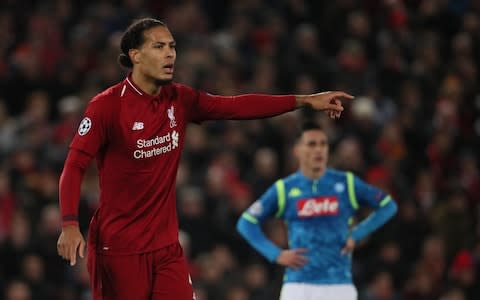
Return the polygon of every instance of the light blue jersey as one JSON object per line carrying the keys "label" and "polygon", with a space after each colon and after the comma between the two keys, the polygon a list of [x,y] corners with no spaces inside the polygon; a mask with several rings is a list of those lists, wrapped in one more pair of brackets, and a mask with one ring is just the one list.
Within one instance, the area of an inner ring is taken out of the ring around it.
{"label": "light blue jersey", "polygon": [[[352,283],[351,266],[351,255],[341,255],[341,250],[345,245],[347,239],[350,235],[355,241],[359,241],[378,228],[393,216],[397,210],[397,206],[391,197],[372,185],[367,184],[349,172],[341,172],[328,168],[324,175],[316,180],[309,179],[299,171],[283,179],[279,180],[273,185],[254,203],[242,215],[237,224],[237,228],[240,233],[251,245],[271,262],[275,262],[280,253],[281,249],[268,240],[261,229],[260,224],[270,217],[282,218],[288,226],[289,248],[307,248],[307,264],[296,270],[287,267],[284,282],[296,282],[318,284],[339,284]],[[349,225],[356,211],[360,206],[368,206],[375,210],[370,216],[352,229]]]}

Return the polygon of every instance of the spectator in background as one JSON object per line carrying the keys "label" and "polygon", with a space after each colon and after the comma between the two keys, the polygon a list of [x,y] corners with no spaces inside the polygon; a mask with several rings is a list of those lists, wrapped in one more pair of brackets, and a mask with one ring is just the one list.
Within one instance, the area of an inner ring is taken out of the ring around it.
{"label": "spectator in background", "polygon": [[50,283],[47,279],[45,274],[45,270],[44,261],[40,255],[34,254],[27,254],[22,261],[22,276],[31,288],[33,297],[33,299],[53,299],[53,288]]}
{"label": "spectator in background", "polygon": [[274,289],[269,285],[268,278],[268,270],[263,264],[259,263],[252,263],[245,267],[246,268],[243,275],[246,288],[249,290],[250,298],[252,300],[272,299],[275,298]]}
{"label": "spectator in background", "polygon": [[12,278],[14,278],[20,275],[20,269],[21,263],[25,255],[32,251],[34,238],[32,238],[31,226],[30,221],[26,215],[20,212],[16,212],[12,218],[11,229],[6,240],[2,243],[2,247],[0,249],[0,254],[2,258],[9,258],[7,259],[2,259],[2,263],[0,266],[3,270],[3,274],[7,275]]}
{"label": "spectator in background", "polygon": [[368,286],[366,290],[361,293],[358,300],[397,300],[402,299],[395,292],[394,283],[390,272],[379,272],[374,275],[372,280]]}
{"label": "spectator in background", "polygon": [[26,282],[18,280],[13,280],[15,281],[12,281],[7,285],[4,297],[5,297],[5,300],[31,300],[36,299],[32,297],[32,292],[30,288]]}
{"label": "spectator in background", "polygon": [[472,215],[468,207],[468,201],[465,193],[462,189],[456,188],[450,191],[445,195],[445,199],[434,208],[430,216],[432,220],[432,228],[445,242],[445,254],[448,261],[451,261],[456,253],[461,249],[468,247],[473,241],[474,237],[469,236],[468,232],[472,225],[473,224]]}
{"label": "spectator in background", "polygon": [[15,135],[17,131],[18,121],[10,116],[5,100],[0,98],[0,154],[2,157],[6,155],[14,148],[15,142]]}
{"label": "spectator in background", "polygon": [[15,196],[11,188],[11,184],[9,175],[6,170],[2,169],[0,172],[0,243],[7,238],[8,234],[11,230],[13,216],[16,208],[16,201]]}
{"label": "spectator in background", "polygon": [[465,296],[464,292],[459,288],[453,287],[451,288],[450,288],[438,299],[443,300],[463,300],[467,299]]}
{"label": "spectator in background", "polygon": [[475,267],[475,263],[474,258],[471,252],[467,250],[460,250],[455,256],[452,262],[449,272],[449,276],[454,285],[459,287],[467,299],[475,299],[480,298],[480,286],[476,284],[478,276],[479,276],[478,271]]}

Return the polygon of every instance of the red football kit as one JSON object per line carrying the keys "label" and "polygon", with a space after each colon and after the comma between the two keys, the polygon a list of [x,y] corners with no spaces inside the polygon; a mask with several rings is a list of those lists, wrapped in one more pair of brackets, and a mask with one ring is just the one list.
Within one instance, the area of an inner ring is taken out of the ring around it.
{"label": "red football kit", "polygon": [[[181,84],[173,83],[163,86],[158,96],[151,96],[141,90],[128,78],[100,93],[91,100],[71,145],[60,180],[60,206],[64,225],[77,224],[77,219],[81,182],[84,171],[91,159],[95,157],[99,174],[100,204],[90,224],[88,240],[89,268],[96,299],[110,299],[107,290],[123,285],[131,286],[136,277],[135,273],[130,273],[124,263],[119,269],[129,275],[124,280],[97,268],[103,263],[116,260],[113,256],[121,257],[149,253],[170,248],[178,255],[177,260],[167,259],[173,263],[184,264],[184,258],[178,245],[178,226],[176,210],[176,174],[184,142],[186,126],[189,122],[198,122],[216,119],[249,119],[269,117],[295,109],[295,97],[263,95],[217,96],[202,92]],[[137,292],[131,295],[135,299],[142,299]],[[161,258],[154,257],[148,261],[152,263]],[[162,299],[170,299],[168,294],[162,294]],[[184,299],[177,294],[171,299]],[[120,299],[118,295],[112,294],[112,299]],[[141,278],[155,282],[155,278]],[[188,277],[187,267],[182,272]],[[108,279],[119,281],[107,283]],[[144,288],[152,290],[152,285]],[[161,257],[167,257],[162,252]]]}

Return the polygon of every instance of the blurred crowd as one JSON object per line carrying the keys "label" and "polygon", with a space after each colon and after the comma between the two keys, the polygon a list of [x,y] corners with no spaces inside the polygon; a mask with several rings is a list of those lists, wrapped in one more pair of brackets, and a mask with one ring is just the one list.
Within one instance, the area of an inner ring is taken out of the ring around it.
{"label": "blurred crowd", "polygon": [[[71,268],[56,253],[56,242],[62,225],[58,207],[58,181],[70,141],[82,117],[83,109],[93,95],[124,78],[127,73],[116,62],[121,34],[133,19],[148,15],[165,20],[178,43],[175,80],[215,94],[232,95],[241,93],[304,94],[339,88],[356,96],[339,120],[332,121],[323,113],[301,110],[269,119],[246,121],[215,121],[189,127],[177,181],[180,240],[188,257],[198,300],[246,300],[277,299],[282,279],[282,268],[268,263],[244,242],[235,231],[236,219],[273,181],[297,169],[290,150],[300,121],[313,118],[325,128],[331,143],[330,165],[341,170],[351,170],[365,180],[391,193],[399,204],[399,213],[386,226],[358,245],[354,255],[353,273],[360,300],[480,300],[480,84],[480,0],[229,0],[185,0],[181,1],[127,0],[1,0],[0,9],[0,299],[11,300],[45,299],[90,300],[85,260]],[[84,178],[80,208],[80,227],[86,236],[90,217],[98,205],[98,178],[93,162]],[[264,225],[267,235],[279,245],[287,246],[283,224],[274,220]]]}

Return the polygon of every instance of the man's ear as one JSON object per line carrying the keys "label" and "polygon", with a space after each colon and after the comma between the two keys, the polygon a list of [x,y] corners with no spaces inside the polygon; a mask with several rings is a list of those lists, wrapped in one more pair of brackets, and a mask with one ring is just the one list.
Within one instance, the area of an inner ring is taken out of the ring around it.
{"label": "man's ear", "polygon": [[292,153],[294,157],[298,159],[299,155],[300,147],[298,143],[297,144],[296,143],[292,149]]}
{"label": "man's ear", "polygon": [[137,64],[140,63],[141,55],[140,51],[137,49],[130,49],[128,52],[128,53],[133,64]]}

